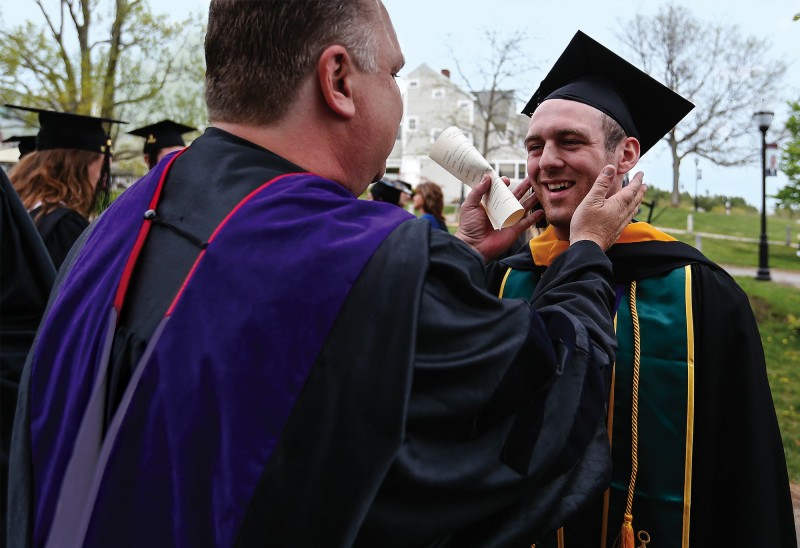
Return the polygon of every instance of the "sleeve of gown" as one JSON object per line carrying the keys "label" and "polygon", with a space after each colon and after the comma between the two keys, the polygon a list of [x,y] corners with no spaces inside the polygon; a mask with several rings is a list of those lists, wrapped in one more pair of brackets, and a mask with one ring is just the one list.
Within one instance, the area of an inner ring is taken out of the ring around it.
{"label": "sleeve of gown", "polygon": [[[31,352],[29,352],[21,376],[17,404],[12,433],[9,468],[8,497],[8,529],[6,533],[7,546],[23,548],[32,546],[33,528],[33,479],[31,450],[30,411],[28,397],[30,389],[31,362],[36,349],[36,339],[34,339]],[[58,271],[43,317],[47,316],[47,311],[57,297],[60,285],[74,263],[74,259],[92,231],[88,229],[80,233],[71,253],[67,253],[63,268]]]}
{"label": "sleeve of gown", "polygon": [[695,318],[695,411],[692,489],[692,514],[700,517],[692,520],[692,542],[698,545],[782,546],[796,546],[794,520],[784,451],[771,393],[759,330],[746,294],[726,273],[696,265],[693,270],[693,310]]}
{"label": "sleeve of gown", "polygon": [[367,546],[371,540],[387,538],[410,522],[397,544],[423,544],[455,530],[446,544],[487,546],[512,542],[532,542],[559,517],[581,506],[583,498],[597,496],[606,485],[609,466],[607,440],[602,433],[605,399],[604,375],[613,353],[611,315],[610,263],[597,245],[586,243],[573,246],[549,272],[546,287],[539,293],[535,307],[523,300],[501,300],[485,291],[484,262],[465,245],[435,231],[431,237],[431,255],[419,312],[413,377],[407,415],[405,439],[358,539]]}

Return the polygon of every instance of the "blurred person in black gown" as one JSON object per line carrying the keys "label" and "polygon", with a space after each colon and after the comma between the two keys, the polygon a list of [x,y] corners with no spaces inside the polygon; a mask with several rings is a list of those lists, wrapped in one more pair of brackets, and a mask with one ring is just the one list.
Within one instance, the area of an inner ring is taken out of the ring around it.
{"label": "blurred person in black gown", "polygon": [[190,132],[197,131],[197,129],[183,124],[177,123],[171,120],[162,120],[162,121],[133,130],[127,133],[146,139],[143,149],[143,158],[149,169],[155,167],[160,160],[166,155],[175,151],[182,150],[186,145],[182,135]]}
{"label": "blurred person in black gown", "polygon": [[4,171],[0,169],[0,530],[6,531],[7,502],[6,498],[10,439],[16,405],[20,374],[42,316],[56,273],[52,262],[34,225]]}
{"label": "blurred person in black gown", "polygon": [[390,203],[399,207],[405,207],[412,195],[411,186],[404,182],[385,179],[381,179],[373,184],[370,188],[370,194],[373,200]]}

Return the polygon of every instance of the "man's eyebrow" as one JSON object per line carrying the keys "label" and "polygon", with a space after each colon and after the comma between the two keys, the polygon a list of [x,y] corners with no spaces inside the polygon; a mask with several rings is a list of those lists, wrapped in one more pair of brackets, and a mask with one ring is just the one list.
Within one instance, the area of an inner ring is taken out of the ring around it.
{"label": "man's eyebrow", "polygon": [[[557,131],[556,134],[558,138],[562,138],[570,136],[574,136],[586,141],[590,140],[589,134],[582,129],[572,128],[565,128]],[[531,134],[525,138],[524,145],[527,146],[532,141],[540,141],[544,139],[538,134]]]}
{"label": "man's eyebrow", "polygon": [[540,135],[536,134],[532,134],[532,135],[527,136],[524,141],[524,146],[527,147],[530,142],[534,141],[538,141],[542,140]]}
{"label": "man's eyebrow", "polygon": [[560,137],[572,136],[576,136],[584,140],[590,140],[589,134],[582,129],[572,128],[568,128],[557,131],[557,135]]}

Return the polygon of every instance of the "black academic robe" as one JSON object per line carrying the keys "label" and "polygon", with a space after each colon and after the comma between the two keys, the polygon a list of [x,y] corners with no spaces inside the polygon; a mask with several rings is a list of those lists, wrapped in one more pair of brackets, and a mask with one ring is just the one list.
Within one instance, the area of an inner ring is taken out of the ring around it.
{"label": "black academic robe", "polygon": [[[695,249],[664,234],[645,223],[634,223],[624,231],[619,241],[606,252],[613,264],[619,304],[617,315],[619,342],[613,421],[613,481],[609,499],[598,498],[591,509],[568,520],[559,540],[554,536],[536,546],[547,548],[610,548],[621,529],[631,471],[631,369],[632,342],[629,294],[631,282],[638,282],[637,298],[642,362],[638,420],[638,472],[632,508],[634,535],[647,534],[654,545],[672,547],[761,546],[788,547],[797,545],[784,451],[771,395],[759,331],[746,294],[727,273]],[[494,279],[498,290],[503,279],[503,294],[517,295],[546,270],[548,262],[567,246],[545,232],[527,251],[502,261],[516,272],[516,280],[495,264]]]}
{"label": "black academic robe", "polygon": [[46,305],[55,276],[55,269],[30,217],[24,207],[4,171],[0,170],[0,400],[0,512],[2,516],[0,530],[5,531],[7,510],[6,499],[8,464],[11,434],[21,372]]}
{"label": "black academic robe", "polygon": [[[603,423],[607,367],[614,354],[609,261],[595,243],[579,242],[553,266],[533,301],[503,301],[486,292],[483,260],[464,243],[422,221],[409,219],[393,230],[377,248],[348,293],[245,509],[238,526],[234,546],[490,546],[529,545],[596,497],[608,482],[608,444]],[[270,177],[299,170],[269,152],[212,127],[177,159],[165,185],[159,215],[202,241],[241,198]],[[152,328],[200,252],[195,242],[164,226],[155,226],[144,248],[115,337],[107,406],[115,409]],[[33,521],[35,473],[31,466],[30,385],[35,349],[27,366],[14,436],[14,500],[18,515],[9,534],[15,546],[30,546]],[[175,545],[174,531],[136,527],[137,512],[115,513],[113,504],[94,511],[111,513],[128,530],[159,545]],[[97,223],[84,233],[59,276],[64,281],[94,233]],[[311,264],[325,284],[326,265]],[[206,489],[200,476],[191,483],[195,489]],[[326,230],[325,226],[303,224],[304,230]],[[118,214],[119,202],[103,215]],[[153,479],[133,476],[141,486]],[[134,536],[115,540],[122,547]],[[176,497],[172,512],[182,512]]]}
{"label": "black academic robe", "polygon": [[57,270],[62,265],[68,253],[83,231],[89,226],[89,222],[81,215],[74,210],[64,207],[59,207],[40,217],[37,216],[39,208],[32,210],[31,215],[35,220],[37,229]]}

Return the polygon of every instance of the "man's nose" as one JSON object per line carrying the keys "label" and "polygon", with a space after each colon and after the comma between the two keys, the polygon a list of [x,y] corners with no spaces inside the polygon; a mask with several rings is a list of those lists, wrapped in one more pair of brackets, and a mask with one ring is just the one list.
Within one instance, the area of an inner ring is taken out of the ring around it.
{"label": "man's nose", "polygon": [[539,158],[539,169],[545,171],[563,166],[563,161],[558,151],[557,147],[551,144],[544,144],[541,155]]}

